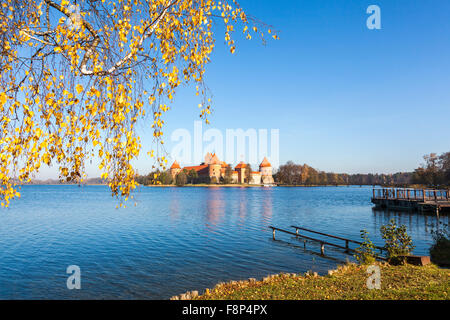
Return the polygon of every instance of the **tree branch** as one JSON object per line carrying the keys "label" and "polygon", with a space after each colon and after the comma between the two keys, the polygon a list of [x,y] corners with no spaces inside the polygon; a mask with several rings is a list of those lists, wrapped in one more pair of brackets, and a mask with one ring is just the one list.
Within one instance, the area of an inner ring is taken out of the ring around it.
{"label": "tree branch", "polygon": [[[82,25],[90,32],[94,39],[91,45],[88,47],[79,67],[80,72],[84,75],[105,75],[114,73],[118,69],[131,59],[134,54],[132,50],[120,60],[115,63],[112,67],[105,71],[96,71],[87,69],[87,64],[93,55],[95,48],[100,44],[100,38],[95,29],[88,22],[82,19]],[[147,26],[138,42],[138,47],[142,47],[144,40],[148,38],[154,31],[160,22],[164,17],[169,9],[179,1],[177,0],[172,0],[161,12],[156,19]],[[70,19],[71,14],[67,8],[63,7],[56,3],[52,0],[44,0],[48,5],[54,8],[62,13]]]}
{"label": "tree branch", "polygon": [[[161,20],[163,19],[167,12],[178,0],[174,0],[165,8],[162,11],[156,19],[148,26],[147,26],[142,35],[139,41],[138,46],[139,47],[141,47],[145,39],[149,37],[154,31],[158,25]],[[117,70],[119,68],[125,63],[132,58],[134,52],[130,51],[127,55],[113,65],[106,73],[111,74]]]}

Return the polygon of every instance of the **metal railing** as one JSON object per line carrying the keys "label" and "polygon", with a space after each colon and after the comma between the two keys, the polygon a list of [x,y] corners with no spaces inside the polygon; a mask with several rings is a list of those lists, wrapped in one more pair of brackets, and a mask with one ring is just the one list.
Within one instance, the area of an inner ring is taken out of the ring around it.
{"label": "metal railing", "polygon": [[[335,247],[343,250],[348,254],[357,252],[356,250],[349,247],[349,243],[353,243],[361,245],[362,242],[349,239],[320,232],[296,226],[290,226],[296,229],[296,232],[293,232],[279,228],[271,226],[268,227],[272,229],[273,240],[276,240],[276,231],[279,231],[297,237],[295,238],[300,238],[304,239],[304,246],[306,246],[306,240],[314,241],[319,243],[320,245],[321,254],[324,255],[325,245]],[[343,246],[323,240],[304,235],[299,233],[299,230],[301,230],[313,233],[318,234],[332,238],[341,240],[345,241],[345,246]],[[376,256],[377,259],[382,260],[387,260],[384,257]],[[386,250],[382,247],[374,246],[381,251]]]}

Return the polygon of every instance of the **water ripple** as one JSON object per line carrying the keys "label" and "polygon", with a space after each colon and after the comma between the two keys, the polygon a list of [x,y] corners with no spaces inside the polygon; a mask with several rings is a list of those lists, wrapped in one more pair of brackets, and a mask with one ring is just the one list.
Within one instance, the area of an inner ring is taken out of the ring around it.
{"label": "water ripple", "polygon": [[[328,258],[320,256],[318,245],[310,243],[303,249],[303,243],[287,235],[276,236],[281,241],[273,241],[269,224],[288,229],[293,224],[358,240],[360,229],[367,229],[375,244],[383,244],[378,228],[392,218],[406,225],[416,246],[415,253],[426,254],[431,242],[431,225],[437,224],[434,217],[393,212],[373,212],[370,202],[371,189],[355,187],[296,188],[140,188],[137,193],[138,205],[123,209],[117,209],[108,189],[103,186],[23,186],[21,200],[12,203],[11,208],[0,210],[0,299],[165,299],[188,290],[202,290],[221,281],[236,280],[282,272],[304,272],[311,270],[324,273],[349,257],[338,250],[327,250]],[[80,266],[82,277],[82,290],[68,290],[66,268],[73,264]]]}

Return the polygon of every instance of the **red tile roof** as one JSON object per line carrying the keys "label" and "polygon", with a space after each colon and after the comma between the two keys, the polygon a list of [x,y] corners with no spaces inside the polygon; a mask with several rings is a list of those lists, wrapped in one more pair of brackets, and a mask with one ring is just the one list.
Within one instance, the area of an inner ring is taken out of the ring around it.
{"label": "red tile roof", "polygon": [[188,170],[186,171],[194,170],[199,173],[200,172],[208,168],[208,165],[200,165],[198,166],[193,166],[185,167],[182,169]]}
{"label": "red tile roof", "polygon": [[210,164],[222,164],[222,163],[219,159],[217,155],[214,153],[212,156]]}
{"label": "red tile roof", "polygon": [[171,167],[169,168],[172,169],[181,169],[177,161],[175,160]]}
{"label": "red tile roof", "polygon": [[235,168],[235,169],[246,168],[247,166],[242,160]]}
{"label": "red tile roof", "polygon": [[271,167],[271,165],[269,161],[268,161],[266,157],[265,156],[259,167],[261,168],[262,167]]}
{"label": "red tile roof", "polygon": [[212,158],[212,154],[209,152],[205,155],[204,162],[206,164],[212,163],[211,162]]}

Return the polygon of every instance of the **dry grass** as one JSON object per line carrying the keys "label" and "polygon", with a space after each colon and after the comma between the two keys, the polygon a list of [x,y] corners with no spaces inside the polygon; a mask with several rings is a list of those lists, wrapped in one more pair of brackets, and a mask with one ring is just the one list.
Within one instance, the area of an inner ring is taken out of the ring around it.
{"label": "dry grass", "polygon": [[349,264],[339,268],[331,275],[324,276],[302,275],[282,274],[267,277],[261,281],[240,281],[217,285],[214,289],[208,290],[196,299],[213,300],[219,299],[244,300],[250,299],[261,300],[267,299],[276,300],[311,300],[334,299],[367,300],[378,299],[426,300],[431,299],[450,300],[450,269],[441,269],[434,265],[420,267],[411,265],[393,266],[386,264],[379,264],[381,272],[381,289],[367,289],[366,282],[368,277],[367,266],[361,265]]}

